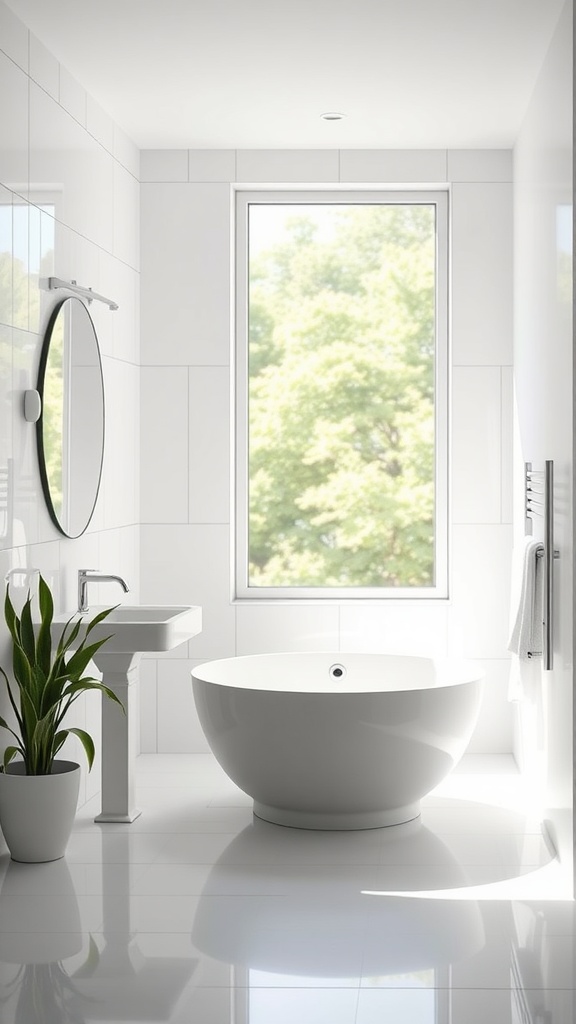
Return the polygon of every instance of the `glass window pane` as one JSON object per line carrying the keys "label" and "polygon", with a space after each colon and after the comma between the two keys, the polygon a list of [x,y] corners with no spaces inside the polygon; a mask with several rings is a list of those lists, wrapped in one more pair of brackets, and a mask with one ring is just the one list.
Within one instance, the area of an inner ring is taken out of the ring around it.
{"label": "glass window pane", "polygon": [[435,443],[436,321],[436,207],[434,203],[364,202],[269,202],[248,204],[248,586],[254,588],[427,588],[435,585],[436,461]]}

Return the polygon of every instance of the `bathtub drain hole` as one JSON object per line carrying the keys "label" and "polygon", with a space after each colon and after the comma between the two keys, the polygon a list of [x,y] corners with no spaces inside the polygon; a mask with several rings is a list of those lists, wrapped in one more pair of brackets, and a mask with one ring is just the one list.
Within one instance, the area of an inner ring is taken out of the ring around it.
{"label": "bathtub drain hole", "polygon": [[346,672],[345,666],[341,664],[335,664],[330,667],[329,671],[329,675],[334,678],[339,679],[345,676]]}

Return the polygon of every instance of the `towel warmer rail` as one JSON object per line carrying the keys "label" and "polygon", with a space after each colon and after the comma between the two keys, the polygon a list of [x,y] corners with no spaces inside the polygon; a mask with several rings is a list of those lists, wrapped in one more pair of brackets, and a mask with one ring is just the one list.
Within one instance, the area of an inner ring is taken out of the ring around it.
{"label": "towel warmer rail", "polygon": [[550,671],[553,666],[553,598],[554,576],[554,559],[559,558],[559,552],[554,547],[554,464],[552,460],[546,460],[544,471],[534,471],[530,462],[525,462],[525,511],[526,533],[533,534],[533,517],[543,518],[544,528],[543,548],[539,555],[544,559],[543,570],[543,668]]}

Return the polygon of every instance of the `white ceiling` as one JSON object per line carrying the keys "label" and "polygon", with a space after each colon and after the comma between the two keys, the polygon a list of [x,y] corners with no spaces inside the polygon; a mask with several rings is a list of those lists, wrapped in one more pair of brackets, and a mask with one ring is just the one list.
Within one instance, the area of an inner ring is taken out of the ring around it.
{"label": "white ceiling", "polygon": [[[7,0],[8,5],[141,148],[348,148],[509,147],[514,142],[564,0]],[[331,109],[347,114],[342,122],[323,122],[319,115]]]}

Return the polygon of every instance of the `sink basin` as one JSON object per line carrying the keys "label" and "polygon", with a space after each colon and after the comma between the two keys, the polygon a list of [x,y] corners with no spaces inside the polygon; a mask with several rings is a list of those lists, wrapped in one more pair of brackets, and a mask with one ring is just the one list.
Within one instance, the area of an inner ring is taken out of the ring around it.
{"label": "sink basin", "polygon": [[[105,654],[169,651],[200,633],[202,625],[202,609],[198,606],[139,606],[121,605],[91,631],[88,642],[94,642],[107,637],[111,637],[101,650]],[[78,613],[56,614],[52,624],[52,638],[54,643],[60,636],[64,625],[72,616],[75,622],[81,618],[82,622],[78,636],[79,643],[85,638],[87,625],[105,606],[97,606],[82,615]]]}

